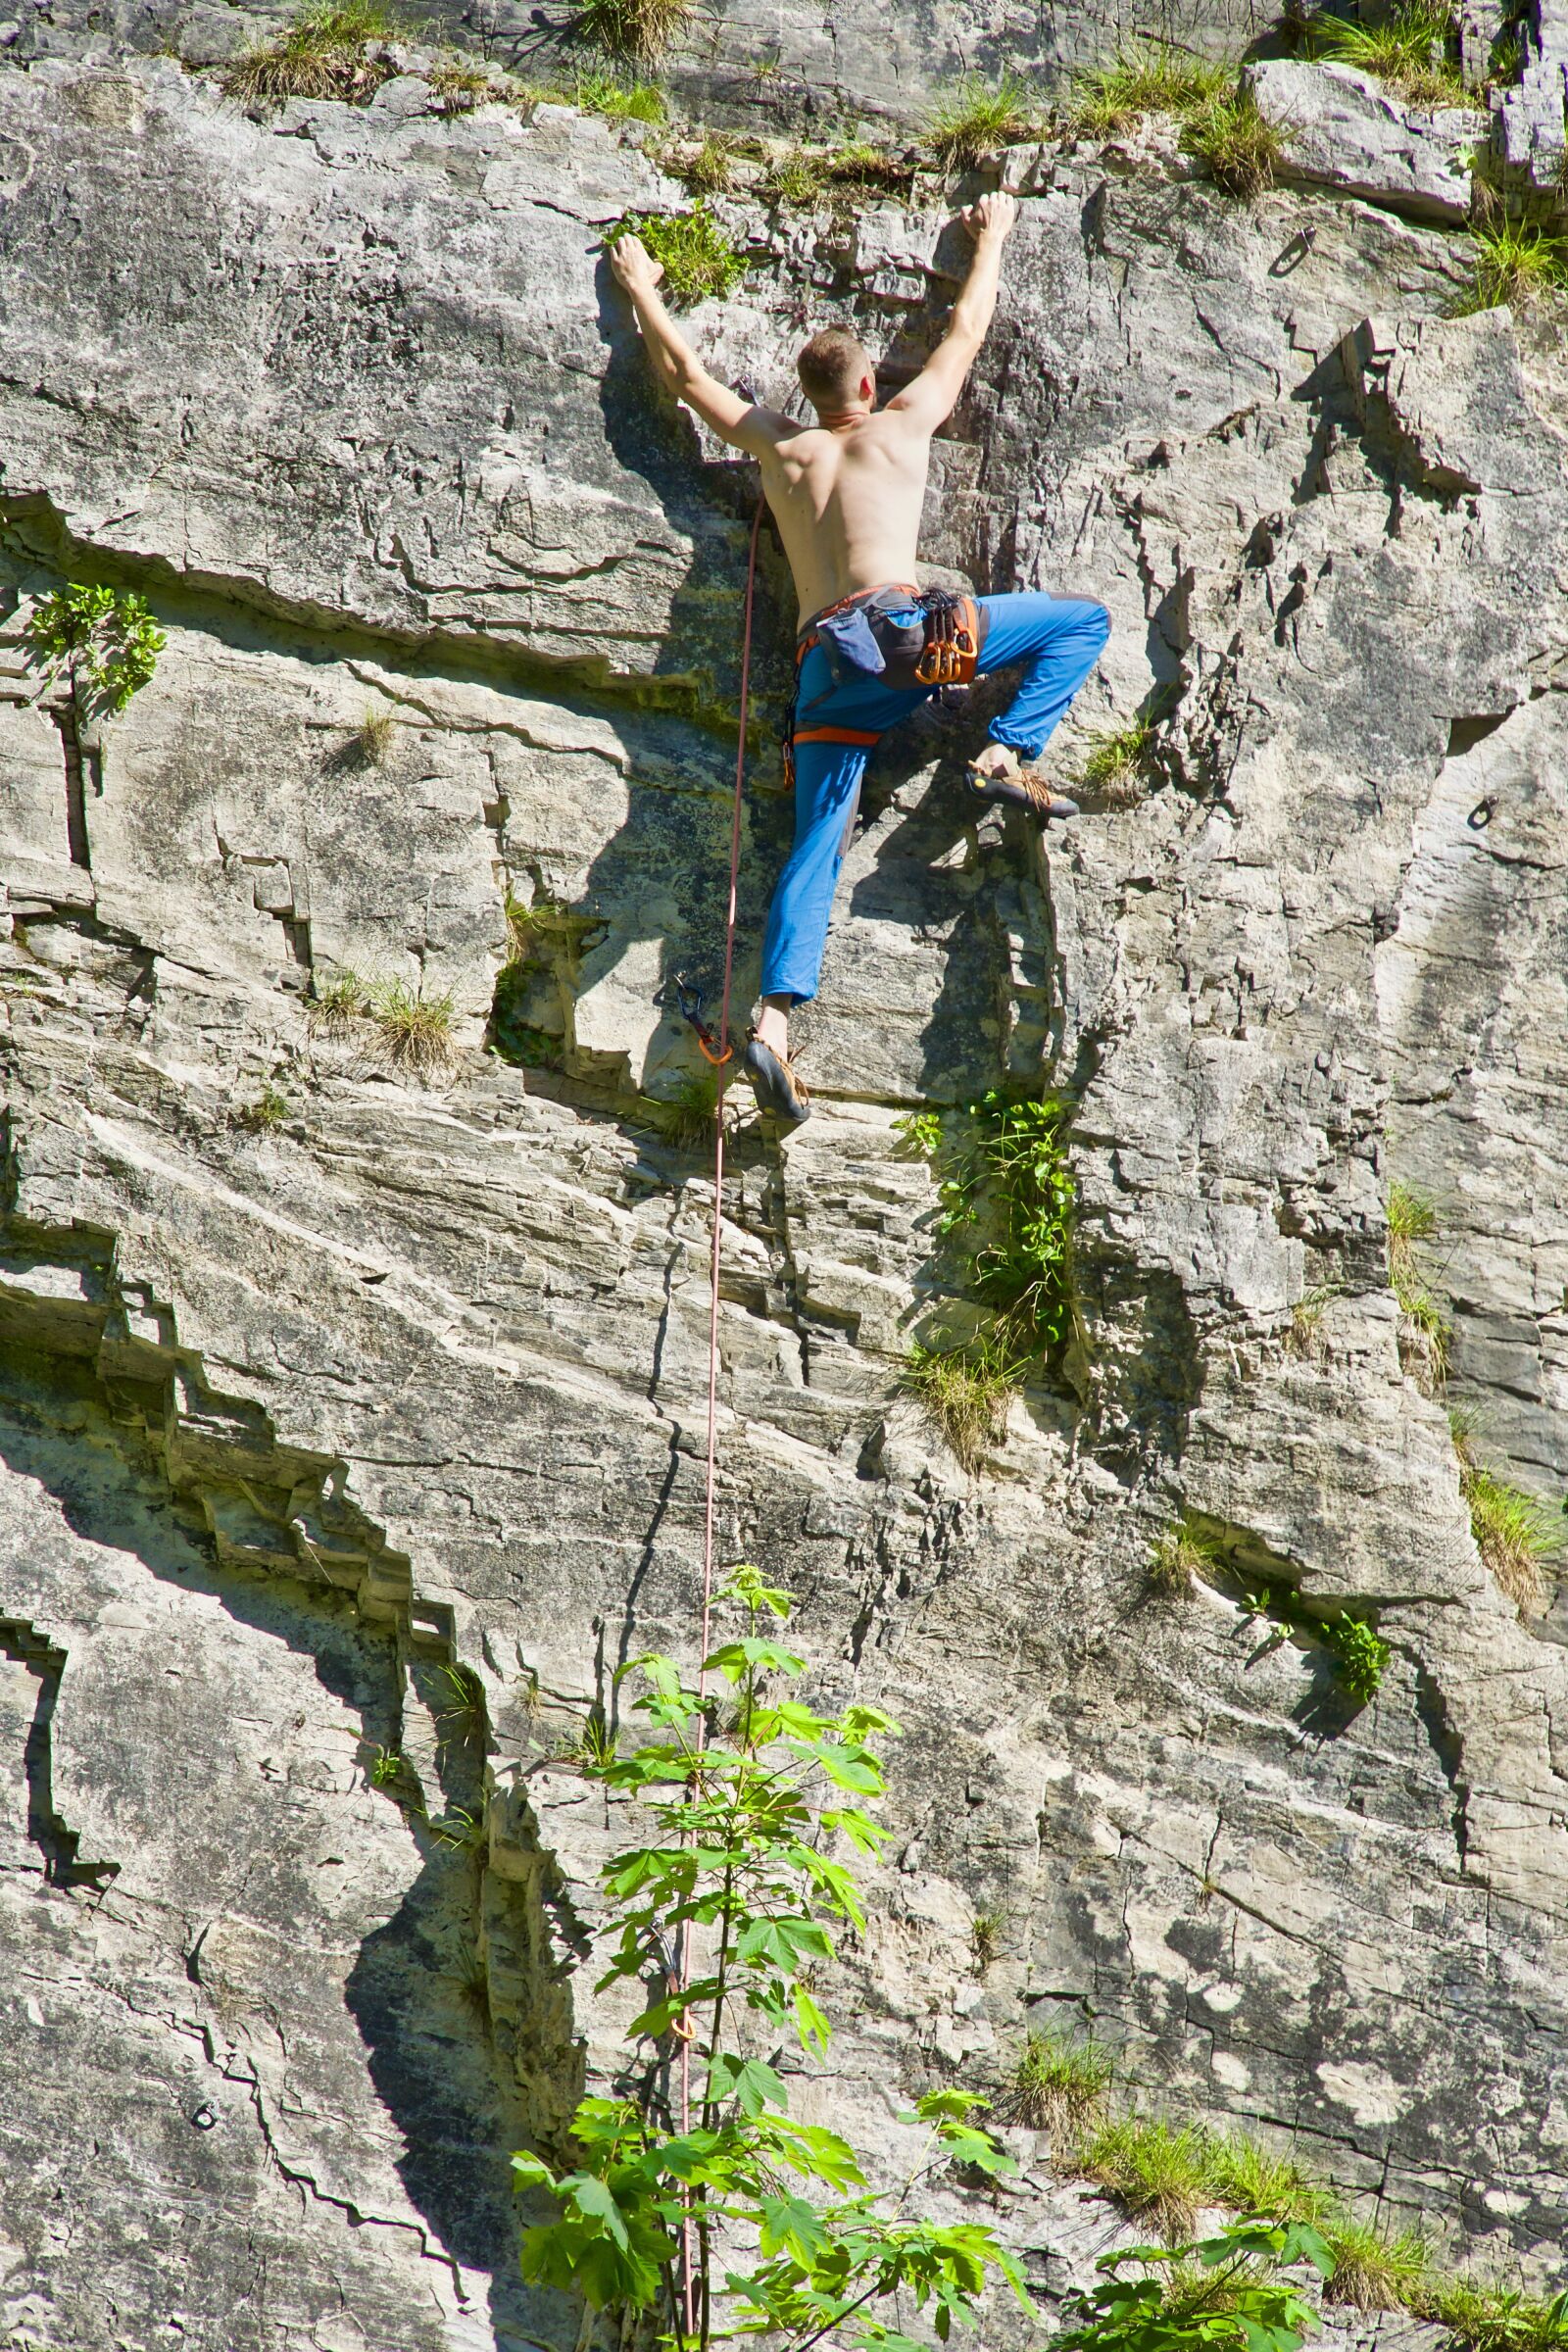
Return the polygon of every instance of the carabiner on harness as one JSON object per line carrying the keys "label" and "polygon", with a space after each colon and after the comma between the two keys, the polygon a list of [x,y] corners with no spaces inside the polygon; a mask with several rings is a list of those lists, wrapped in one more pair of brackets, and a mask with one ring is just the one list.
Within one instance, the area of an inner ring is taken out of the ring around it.
{"label": "carabiner on harness", "polygon": [[672,989],[678,1013],[693,1029],[705,1057],[716,1068],[721,1068],[732,1058],[734,1047],[726,1042],[720,1051],[711,1030],[703,1017],[704,992],[679,973],[654,999],[657,1004],[667,1006]]}

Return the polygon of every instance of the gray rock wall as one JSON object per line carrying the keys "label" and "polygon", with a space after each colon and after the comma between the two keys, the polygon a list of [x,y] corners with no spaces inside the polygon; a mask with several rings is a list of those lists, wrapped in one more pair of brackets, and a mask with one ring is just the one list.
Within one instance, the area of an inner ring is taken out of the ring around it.
{"label": "gray rock wall", "polygon": [[[297,105],[259,126],[167,63],[0,73],[1,982],[5,1074],[3,1710],[7,2324],[37,2346],[368,2347],[572,2341],[577,2321],[517,2287],[505,2152],[557,2131],[608,2030],[579,1983],[605,1825],[555,1749],[634,1647],[691,1643],[699,1580],[710,1181],[652,1109],[698,1067],[659,992],[677,969],[715,970],[750,481],[653,397],[597,240],[623,209],[682,200],[640,147],[561,109],[442,122],[410,76],[363,113]],[[805,1051],[818,1112],[781,1151],[738,1093],[723,1213],[721,1543],[794,1586],[819,1689],[879,1698],[905,1720],[872,1934],[830,1993],[852,2018],[823,2096],[881,2133],[906,2090],[946,2069],[993,2081],[1031,2021],[1093,2015],[1152,2104],[1245,2122],[1451,2250],[1559,2278],[1568,2099],[1561,2050],[1568,1683],[1559,1611],[1520,1618],[1476,1555],[1443,1411],[1402,1368],[1382,1204],[1396,1175],[1436,1196],[1458,1393],[1479,1409],[1488,1456],[1554,1505],[1564,1485],[1564,493],[1560,358],[1506,312],[1452,320],[1464,241],[1344,196],[1223,200],[1158,137],[1016,159],[1027,191],[997,327],[934,465],[924,551],[984,586],[1090,588],[1114,615],[1108,656],[1052,758],[1070,776],[1093,731],[1161,710],[1152,789],[1046,843],[964,810],[958,774],[979,723],[909,732],[874,771]],[[1022,1396],[981,1475],[966,1478],[898,1384],[907,1341],[955,1310],[930,1180],[894,1122],[1004,1078],[1072,1090],[1081,1337],[1061,1378]],[[806,318],[855,318],[901,373],[937,331],[961,249],[937,213],[765,218],[722,205],[753,265],[744,289],[691,322],[715,367],[783,393]],[[73,776],[21,647],[32,597],[96,569],[145,588],[171,636],[156,677]],[[1317,1642],[1263,1642],[1239,1594],[1259,1568],[1298,1584],[1309,1608],[1375,1607],[1395,1655],[1375,1703],[1350,1709]],[[452,998],[456,1060],[439,1084],[413,1082],[366,1022],[312,1020],[306,993],[344,968]],[[511,890],[571,906],[530,982],[526,1072],[481,1052]],[[1005,2224],[1047,2286],[1113,2229],[1036,2151]],[[742,990],[789,822],[764,726],[746,809]],[[1148,1592],[1152,1540],[1186,1509],[1236,1563],[1176,1604]],[[760,632],[773,708],[790,609],[769,556]],[[401,1742],[445,1841],[370,1773]],[[450,1664],[483,1687],[485,1725],[451,1721]],[[383,764],[356,748],[368,710],[396,722]],[[988,1967],[968,1941],[978,1909],[1004,1922]]]}

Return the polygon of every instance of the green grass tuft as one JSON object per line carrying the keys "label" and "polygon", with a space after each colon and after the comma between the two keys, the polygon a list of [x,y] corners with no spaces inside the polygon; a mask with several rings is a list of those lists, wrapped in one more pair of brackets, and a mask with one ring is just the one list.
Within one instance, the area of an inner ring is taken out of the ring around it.
{"label": "green grass tuft", "polygon": [[453,1059],[452,1030],[455,1010],[453,998],[447,994],[427,998],[399,979],[373,981],[366,986],[360,1010],[377,1026],[394,1063],[416,1076],[430,1076],[449,1068]]}
{"label": "green grass tuft", "polygon": [[487,1737],[488,1719],[483,1684],[473,1670],[461,1664],[445,1663],[436,1668],[434,1715],[443,1746],[483,1744]]}
{"label": "green grass tuft", "polygon": [[994,85],[978,77],[967,77],[931,109],[923,125],[922,146],[940,168],[949,172],[971,170],[985,153],[1039,136],[1042,126],[1038,108],[1026,83],[1005,72]]}
{"label": "green grass tuft", "polygon": [[1058,2141],[1083,2132],[1101,2120],[1115,2070],[1110,2052],[1091,2037],[1030,2031],[1006,2080],[998,2105],[1004,2120],[1028,2129],[1048,2131]]}
{"label": "green grass tuft", "polygon": [[989,1334],[965,1346],[946,1350],[913,1344],[902,1372],[900,1386],[918,1398],[965,1471],[977,1473],[990,1446],[999,1442],[1004,1433],[1008,1406],[1021,1388],[1025,1366]]}
{"label": "green grass tuft", "polygon": [[390,711],[368,705],[350,748],[358,763],[365,766],[380,767],[386,763],[393,749],[397,721]]}
{"label": "green grass tuft", "polygon": [[1437,1237],[1438,1221],[1435,1205],[1425,1194],[1399,1180],[1391,1185],[1387,1206],[1388,1260],[1390,1284],[1403,1319],[1399,1340],[1400,1360],[1426,1394],[1435,1395],[1444,1387],[1448,1373],[1451,1331],[1424,1278],[1416,1247]]}
{"label": "green grass tuft", "polygon": [[450,117],[469,113],[487,100],[500,95],[501,91],[488,69],[473,66],[460,55],[438,61],[428,74],[428,84],[438,111]]}
{"label": "green grass tuft", "polygon": [[365,1013],[367,1003],[367,985],[353,968],[342,964],[325,971],[313,971],[310,1003],[313,1015],[326,1028],[337,1028]]}
{"label": "green grass tuft", "polygon": [[1503,304],[1521,312],[1532,308],[1547,296],[1568,290],[1568,239],[1534,224],[1498,219],[1477,226],[1474,233],[1475,272],[1470,289],[1454,307],[1454,316],[1467,316]]}
{"label": "green grass tuft", "polygon": [[982,1975],[1000,1954],[1008,1914],[1001,1907],[989,1907],[976,1910],[971,1923],[970,1941],[978,1970]]}
{"label": "green grass tuft", "polygon": [[1185,1524],[1179,1523],[1158,1537],[1147,1567],[1149,1588],[1162,1597],[1177,1598],[1189,1594],[1195,1580],[1212,1572],[1220,1560],[1215,1544]]}
{"label": "green grass tuft", "polygon": [[707,299],[726,297],[745,275],[745,264],[729,243],[705,203],[699,202],[688,214],[674,216],[627,215],[608,233],[605,242],[612,247],[623,234],[634,233],[664,270],[663,291],[677,308]]}
{"label": "green grass tuft", "polygon": [[1293,2159],[1273,2153],[1241,2132],[1214,2134],[1207,2143],[1205,2170],[1207,2193],[1214,2203],[1247,2215],[1263,2215],[1271,2219],[1320,2227],[1336,2206],[1334,2192],[1308,2176]]}
{"label": "green grass tuft", "polygon": [[221,75],[224,92],[242,102],[275,105],[289,98],[338,99],[365,105],[395,69],[390,60],[371,54],[381,44],[398,36],[400,25],[376,0],[310,0],[295,12],[284,32],[248,50],[230,64]]}
{"label": "green grass tuft", "polygon": [[711,1147],[718,1102],[717,1076],[706,1070],[687,1074],[670,1099],[643,1098],[641,1113],[668,1144],[678,1150],[696,1151]]}
{"label": "green grass tuft", "polygon": [[592,44],[610,56],[643,68],[657,63],[689,26],[696,13],[695,0],[581,0],[570,17],[569,28],[572,38]]}
{"label": "green grass tuft", "polygon": [[290,1109],[288,1098],[270,1079],[263,1087],[258,1097],[234,1114],[234,1123],[246,1132],[257,1133],[270,1132],[286,1122]]}
{"label": "green grass tuft", "polygon": [[734,139],[723,133],[711,133],[705,137],[690,161],[680,169],[678,175],[693,194],[701,197],[728,190],[732,184],[738,147]]}
{"label": "green grass tuft", "polygon": [[1476,1459],[1476,1430],[1468,1416],[1455,1410],[1449,1417],[1462,1493],[1481,1558],[1499,1589],[1522,1610],[1539,1611],[1546,1598],[1543,1563],[1561,1551],[1568,1532],[1562,1516],[1541,1499],[1499,1478]]}
{"label": "green grass tuft", "polygon": [[1118,729],[1098,731],[1090,736],[1076,778],[1079,786],[1098,795],[1106,808],[1120,808],[1135,806],[1145,797],[1148,758],[1154,739],[1154,721],[1145,714]]}
{"label": "green grass tuft", "polygon": [[1084,136],[1102,139],[1137,126],[1148,115],[1162,112],[1186,121],[1224,95],[1232,78],[1228,68],[1148,45],[1135,45],[1121,52],[1107,65],[1079,75],[1074,81],[1067,117],[1069,130]]}
{"label": "green grass tuft", "polygon": [[1451,11],[1424,0],[1406,0],[1376,24],[1363,24],[1324,13],[1311,20],[1305,31],[1308,54],[1364,71],[1385,81],[1396,93],[1414,106],[1428,108],[1466,106],[1475,103],[1459,72],[1457,24]]}
{"label": "green grass tuft", "polygon": [[1249,201],[1273,185],[1284,149],[1281,130],[1260,113],[1250,92],[1239,89],[1216,95],[1187,119],[1182,145],[1200,161],[1221,192]]}
{"label": "green grass tuft", "polygon": [[1417,2313],[1447,2329],[1449,2344],[1473,2352],[1560,2352],[1568,2342],[1568,2288],[1548,2300],[1527,2296],[1523,2291],[1462,2274],[1448,2279],[1431,2278],[1412,2301]]}
{"label": "green grass tuft", "polygon": [[1198,2214],[1212,2195],[1209,2168],[1210,2143],[1201,2130],[1192,2125],[1174,2129],[1162,2120],[1126,2114],[1092,2128],[1077,2153],[1076,2163],[1083,2175],[1113,2196],[1133,2220],[1150,2224],[1170,2241],[1190,2235]]}
{"label": "green grass tuft", "polygon": [[1293,1354],[1304,1360],[1321,1361],[1326,1351],[1322,1331],[1323,1318],[1328,1305],[1341,1293],[1339,1284],[1325,1284],[1310,1289],[1292,1306],[1290,1327],[1284,1343]]}
{"label": "green grass tuft", "polygon": [[1327,2301],[1366,2312],[1407,2310],[1417,2304],[1430,2279],[1427,2246],[1417,2233],[1406,2230],[1390,2235],[1373,2226],[1341,2215],[1329,2218],[1322,2231],[1336,2265],[1324,2294]]}

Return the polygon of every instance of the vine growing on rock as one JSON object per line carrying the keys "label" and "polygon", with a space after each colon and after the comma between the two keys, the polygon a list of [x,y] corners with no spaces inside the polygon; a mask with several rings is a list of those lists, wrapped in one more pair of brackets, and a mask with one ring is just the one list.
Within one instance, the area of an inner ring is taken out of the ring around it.
{"label": "vine growing on rock", "polygon": [[[983,2223],[938,2224],[911,2211],[924,2181],[954,2164],[992,2178],[1014,2168],[972,2115],[982,2100],[954,2087],[920,2097],[904,2121],[923,2127],[910,2170],[896,2189],[876,2190],[845,2136],[790,2115],[785,2051],[821,2055],[831,2034],[810,1979],[835,1953],[835,1930],[864,1926],[853,1862],[876,1853],[884,1835],[866,1809],[883,1793],[883,1769],[869,1742],[898,1729],[880,1709],[856,1703],[831,1716],[772,1690],[806,1669],[768,1622],[787,1619],[790,1598],[743,1565],[719,1597],[742,1613],[746,1631],[713,1648],[694,1689],[667,1656],[650,1653],[621,1670],[646,1686],[635,1705],[651,1736],[623,1755],[607,1746],[580,1766],[611,1794],[646,1809],[652,1836],[615,1852],[603,1868],[612,1957],[600,1986],[652,1981],[651,1998],[626,2031],[626,2077],[651,2042],[662,2056],[631,2093],[584,2098],[571,2125],[575,2161],[559,2168],[528,2152],[514,2159],[518,2188],[547,2191],[560,2215],[525,2231],[520,2261],[528,2279],[578,2294],[624,2326],[654,2314],[666,2345],[698,2351],[737,2335],[769,2334],[787,2352],[808,2352],[824,2339],[865,2352],[917,2352],[886,2311],[893,2298],[907,2298],[944,2342],[996,2275],[1030,2308],[1016,2265]],[[722,1711],[706,1687],[710,1675],[729,1696]]]}

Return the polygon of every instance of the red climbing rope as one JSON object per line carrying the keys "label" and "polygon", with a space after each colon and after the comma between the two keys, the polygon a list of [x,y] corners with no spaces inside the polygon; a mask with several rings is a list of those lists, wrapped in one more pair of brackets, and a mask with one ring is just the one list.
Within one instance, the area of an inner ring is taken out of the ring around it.
{"label": "red climbing rope", "polygon": [[[760,497],[751,529],[740,678],[739,711],[722,987],[717,1036],[724,1049],[722,1058],[703,1048],[718,1072],[714,1118],[714,1164],[711,1229],[704,1546],[704,1573],[698,1696],[706,1696],[713,1578],[716,1472],[716,1418],[719,1351],[718,1323],[724,1138],[723,1102],[730,1059],[729,1021],[735,941],[756,581],[763,500]],[[690,2218],[682,2223],[682,2288],[687,2336],[696,2330]],[[691,2034],[681,2040],[681,2130],[691,2130]],[[689,1931],[682,1938],[680,1976],[682,1986],[689,1981]],[[700,1754],[705,1741],[705,1716],[698,1712],[695,1740]]]}

